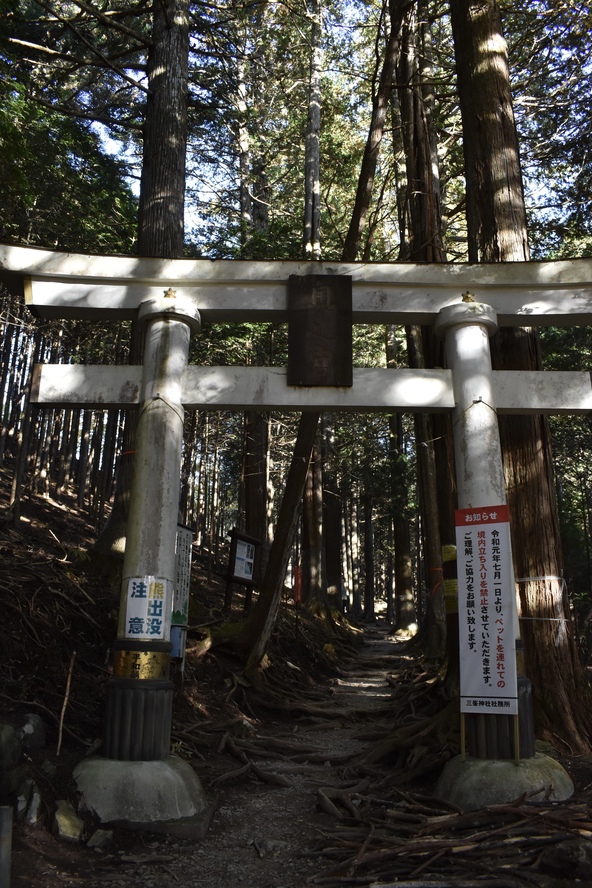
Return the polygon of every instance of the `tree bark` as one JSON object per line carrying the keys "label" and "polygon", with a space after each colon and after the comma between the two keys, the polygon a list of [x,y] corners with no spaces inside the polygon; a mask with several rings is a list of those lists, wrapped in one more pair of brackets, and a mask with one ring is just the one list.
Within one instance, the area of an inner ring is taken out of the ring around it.
{"label": "tree bark", "polygon": [[411,542],[409,530],[409,517],[408,486],[402,464],[404,459],[402,451],[402,423],[400,414],[390,414],[389,419],[389,454],[391,485],[391,494],[393,505],[394,561],[395,591],[394,625],[397,630],[408,631],[417,629],[417,619],[413,591],[413,563],[411,553]]}
{"label": "tree bark", "polygon": [[337,485],[335,465],[333,415],[324,415],[323,430],[321,448],[323,471],[323,533],[325,556],[326,580],[327,592],[330,603],[340,609],[343,607],[342,554],[342,514],[340,493]]}
{"label": "tree bark", "polygon": [[303,598],[309,610],[320,614],[327,613],[329,605],[323,555],[324,551],[322,503],[323,491],[322,473],[318,447],[315,443],[312,453],[305,488],[303,506],[303,535],[302,546],[303,578]]}
{"label": "tree bark", "polygon": [[[429,50],[429,39],[424,33],[427,26],[424,17],[420,16],[421,8],[415,15],[411,6],[401,22],[401,40],[402,48],[397,65],[397,79],[406,167],[410,225],[409,240],[409,259],[418,262],[444,262],[445,256],[442,241],[442,234],[437,151],[434,146],[434,138],[432,79],[426,54]],[[422,19],[423,24],[418,24],[418,18]]]}
{"label": "tree bark", "polygon": [[455,49],[458,89],[461,107],[466,185],[466,209],[468,229],[469,262],[525,261],[529,259],[527,225],[518,142],[512,104],[507,48],[502,32],[500,9],[494,0],[451,0],[452,25]]}
{"label": "tree bark", "polygon": [[363,492],[364,536],[364,562],[365,566],[364,581],[364,619],[371,621],[375,621],[375,580],[374,557],[373,500],[371,492],[366,485]]}
{"label": "tree bark", "polygon": [[267,541],[266,536],[267,514],[267,480],[266,463],[268,451],[268,415],[255,410],[246,412],[245,417],[244,480],[244,529],[249,536],[260,540],[264,558],[260,557],[256,567],[257,572],[253,579],[258,586],[261,581],[261,566],[267,559]]}
{"label": "tree bark", "polygon": [[29,371],[29,378],[26,389],[23,388],[20,412],[21,419],[17,433],[17,449],[15,459],[15,465],[9,504],[9,511],[12,523],[15,527],[19,525],[21,514],[21,496],[24,483],[25,469],[29,447],[31,432],[33,410],[30,403],[30,388],[32,381],[32,367],[39,362],[43,338],[42,328],[37,327],[33,340],[33,353],[31,357]]}

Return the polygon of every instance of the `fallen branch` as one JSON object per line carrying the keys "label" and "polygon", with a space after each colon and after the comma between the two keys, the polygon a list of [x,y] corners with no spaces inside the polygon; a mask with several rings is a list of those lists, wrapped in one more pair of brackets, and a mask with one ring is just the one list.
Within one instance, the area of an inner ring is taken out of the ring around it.
{"label": "fallen branch", "polygon": [[73,651],[70,660],[66,684],[65,694],[59,721],[58,738],[56,753],[57,756],[59,756],[61,748],[63,728],[65,714],[70,694],[70,689],[74,663],[77,655],[76,651]]}

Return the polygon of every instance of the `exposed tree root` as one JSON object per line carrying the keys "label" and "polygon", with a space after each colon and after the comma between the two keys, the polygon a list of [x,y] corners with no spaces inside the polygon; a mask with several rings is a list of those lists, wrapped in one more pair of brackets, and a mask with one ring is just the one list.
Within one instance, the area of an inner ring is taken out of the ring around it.
{"label": "exposed tree root", "polygon": [[452,702],[437,714],[419,720],[414,716],[409,717],[408,723],[391,733],[368,753],[364,755],[363,760],[365,764],[374,764],[402,750],[414,750],[416,759],[423,750],[428,755],[430,746],[439,751],[450,747],[452,741],[458,747],[458,728],[459,710],[457,702]]}

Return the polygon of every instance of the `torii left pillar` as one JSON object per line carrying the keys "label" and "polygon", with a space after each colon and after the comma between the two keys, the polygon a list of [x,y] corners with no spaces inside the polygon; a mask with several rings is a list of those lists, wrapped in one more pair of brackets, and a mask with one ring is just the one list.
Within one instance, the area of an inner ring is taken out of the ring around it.
{"label": "torii left pillar", "polygon": [[145,326],[144,363],[136,439],[136,450],[127,526],[117,641],[114,645],[113,678],[108,687],[104,752],[107,757],[122,760],[152,760],[165,758],[169,754],[173,689],[169,676],[171,614],[175,577],[175,551],[180,489],[180,477],[184,416],[182,400],[182,380],[187,364],[191,334],[200,330],[199,313],[192,302],[178,297],[171,289],[163,296],[142,302],[137,320]]}
{"label": "torii left pillar", "polygon": [[162,823],[169,832],[182,828],[182,834],[198,839],[206,832],[211,814],[196,774],[187,763],[170,755],[173,685],[169,678],[171,613],[175,576],[176,535],[179,503],[184,414],[182,399],[182,382],[187,363],[191,335],[200,329],[200,315],[194,304],[171,289],[140,304],[138,319],[145,327],[145,349],[136,442],[136,452],[126,536],[118,636],[114,646],[114,672],[108,686],[106,722],[102,758],[83,760],[74,773],[84,804],[103,821],[145,826],[153,831]]}

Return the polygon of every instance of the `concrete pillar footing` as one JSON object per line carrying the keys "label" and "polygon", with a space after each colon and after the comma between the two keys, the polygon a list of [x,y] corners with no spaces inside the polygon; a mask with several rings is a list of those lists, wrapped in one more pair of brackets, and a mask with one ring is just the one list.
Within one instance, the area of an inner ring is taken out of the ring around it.
{"label": "concrete pillar footing", "polygon": [[538,753],[534,757],[521,759],[519,763],[509,760],[480,759],[467,756],[465,760],[459,755],[447,762],[439,779],[434,793],[435,797],[449,802],[463,811],[474,811],[491,805],[508,804],[526,794],[530,801],[541,801],[545,799],[556,801],[568,799],[574,793],[574,785],[564,768],[554,758]]}
{"label": "concrete pillar footing", "polygon": [[208,803],[198,777],[188,763],[175,756],[169,756],[163,760],[145,761],[123,761],[94,757],[85,759],[76,766],[73,775],[81,796],[81,808],[93,814],[101,823],[132,830],[174,835],[179,838],[197,840],[204,838],[216,807],[216,800]]}

